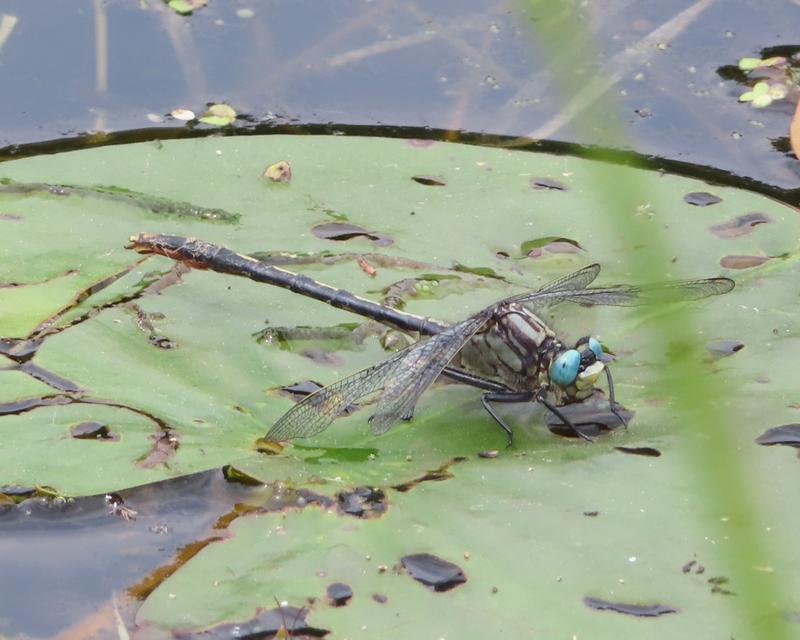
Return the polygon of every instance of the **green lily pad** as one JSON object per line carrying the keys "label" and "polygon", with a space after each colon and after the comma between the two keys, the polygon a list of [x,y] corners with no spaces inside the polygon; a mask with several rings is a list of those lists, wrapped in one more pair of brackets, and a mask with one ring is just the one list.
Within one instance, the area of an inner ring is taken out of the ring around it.
{"label": "green lily pad", "polygon": [[[255,481],[309,491],[331,500],[356,487],[380,487],[389,498],[384,515],[360,520],[317,505],[242,518],[230,528],[231,539],[210,545],[153,592],[139,612],[139,621],[168,629],[195,629],[250,619],[279,599],[299,607],[316,597],[307,624],[355,638],[365,624],[373,637],[487,637],[498,633],[566,638],[588,628],[596,637],[690,636],[699,628],[744,636],[722,590],[737,591],[706,525],[708,517],[739,527],[742,521],[704,501],[687,459],[716,446],[703,425],[677,409],[669,384],[700,371],[717,391],[704,399],[727,413],[740,464],[769,522],[769,545],[780,551],[781,565],[759,575],[795,587],[799,573],[793,539],[798,525],[791,481],[798,463],[789,449],[754,444],[767,429],[796,421],[795,367],[800,357],[796,303],[796,245],[800,222],[794,209],[752,193],[714,185],[714,206],[694,207],[684,197],[711,189],[701,181],[618,166],[604,168],[611,184],[642,183],[646,197],[613,226],[599,214],[613,196],[587,188],[598,165],[595,161],[441,143],[421,147],[404,141],[362,138],[266,136],[201,139],[103,148],[3,163],[0,178],[7,185],[64,185],[85,190],[78,199],[38,187],[0,191],[0,353],[0,435],[0,485],[49,485],[62,495],[92,495],[229,464]],[[244,279],[178,266],[166,257],[143,257],[124,248],[129,237],[145,232],[197,237],[249,254],[306,257],[288,267],[373,300],[402,280],[430,277],[459,284],[405,300],[408,312],[454,322],[512,293],[536,287],[596,260],[604,266],[598,284],[638,281],[626,259],[650,249],[628,233],[640,224],[672,249],[653,269],[665,279],[733,274],[738,286],[726,296],[697,303],[695,342],[675,344],[651,334],[655,320],[682,322],[677,310],[557,307],[545,315],[568,341],[595,334],[612,353],[616,398],[635,414],[628,430],[618,429],[590,445],[550,434],[541,409],[529,404],[497,407],[515,431],[515,447],[506,451],[504,434],[483,411],[478,390],[439,382],[422,397],[413,419],[376,438],[367,423],[369,403],[338,419],[326,432],[272,456],[259,452],[259,440],[294,401],[274,390],[306,379],[328,384],[388,356],[372,334],[342,350],[341,339],[263,340],[264,327],[333,327],[363,319],[304,297]],[[468,582],[440,594],[392,569],[404,555],[427,552],[461,567]],[[511,259],[530,238],[569,238],[584,250]],[[587,606],[588,601],[674,608],[677,612],[649,621]],[[370,232],[343,240],[316,236],[312,229],[331,221],[325,211],[346,212],[348,223]],[[293,181],[265,190],[262,169],[277,157],[291,163]],[[235,214],[235,219],[163,214],[168,202]],[[348,583],[355,594],[344,608],[323,604],[330,582]],[[104,424],[116,438],[74,438],[76,424]],[[565,189],[530,189],[532,177],[560,175]],[[706,346],[732,340],[745,347],[720,360]],[[769,258],[729,272],[723,267],[743,255]],[[448,176],[435,189],[411,179],[423,175]],[[661,452],[658,458],[623,454],[615,446]],[[176,181],[175,166],[193,167]]]}

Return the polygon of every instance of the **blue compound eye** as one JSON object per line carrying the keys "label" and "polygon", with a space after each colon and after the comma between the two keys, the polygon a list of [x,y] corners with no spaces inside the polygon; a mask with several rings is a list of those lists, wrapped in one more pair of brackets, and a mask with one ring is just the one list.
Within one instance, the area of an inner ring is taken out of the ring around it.
{"label": "blue compound eye", "polygon": [[604,353],[601,345],[599,341],[594,338],[589,338],[588,345],[592,352],[596,355],[598,359],[602,359]]}
{"label": "blue compound eye", "polygon": [[551,381],[559,386],[564,387],[568,386],[574,382],[577,377],[581,358],[579,352],[574,349],[570,349],[558,356],[553,362],[550,368],[550,375]]}

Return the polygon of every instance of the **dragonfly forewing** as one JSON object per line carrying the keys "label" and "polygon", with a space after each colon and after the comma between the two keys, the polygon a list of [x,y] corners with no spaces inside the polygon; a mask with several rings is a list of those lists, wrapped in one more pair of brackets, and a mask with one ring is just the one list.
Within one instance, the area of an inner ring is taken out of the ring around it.
{"label": "dragonfly forewing", "polygon": [[505,303],[515,302],[527,305],[531,304],[538,305],[543,303],[549,305],[564,302],[571,302],[584,305],[635,306],[697,300],[730,292],[734,287],[733,280],[726,278],[711,278],[697,280],[677,281],[638,286],[618,285],[600,288],[588,288],[581,290],[572,289],[551,291],[541,290],[525,293],[506,299]]}
{"label": "dragonfly forewing", "polygon": [[432,383],[452,358],[486,321],[486,309],[432,337],[412,345],[381,362],[325,387],[309,395],[280,418],[265,436],[267,440],[278,441],[312,436],[324,431],[349,405],[370,394],[382,390],[376,412],[370,419],[372,431],[376,434],[384,433],[403,417],[410,417],[419,398]]}

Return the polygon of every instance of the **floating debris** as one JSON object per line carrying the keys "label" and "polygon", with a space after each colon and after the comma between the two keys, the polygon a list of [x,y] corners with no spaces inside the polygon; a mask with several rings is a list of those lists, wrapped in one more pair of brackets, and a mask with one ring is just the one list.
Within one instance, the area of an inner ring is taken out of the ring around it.
{"label": "floating debris", "polygon": [[292,171],[290,163],[284,159],[266,167],[262,173],[262,177],[269,179],[273,182],[284,183],[289,183],[292,179]]}

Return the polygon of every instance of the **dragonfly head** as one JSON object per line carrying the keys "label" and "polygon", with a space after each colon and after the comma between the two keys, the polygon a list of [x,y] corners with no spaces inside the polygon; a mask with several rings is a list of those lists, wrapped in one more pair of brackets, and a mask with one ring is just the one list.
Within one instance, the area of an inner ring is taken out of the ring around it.
{"label": "dragonfly head", "polygon": [[592,337],[587,336],[578,340],[574,348],[561,351],[554,359],[550,367],[550,380],[564,391],[569,398],[578,399],[586,396],[594,387],[599,377],[605,369],[603,349],[599,341]]}

